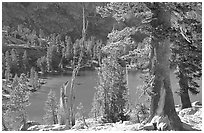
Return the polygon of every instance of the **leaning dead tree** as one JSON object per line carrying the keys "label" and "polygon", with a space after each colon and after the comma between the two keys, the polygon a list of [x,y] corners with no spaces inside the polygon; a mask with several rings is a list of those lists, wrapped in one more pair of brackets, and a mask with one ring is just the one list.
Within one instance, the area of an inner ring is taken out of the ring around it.
{"label": "leaning dead tree", "polygon": [[69,82],[67,82],[69,81],[65,82],[61,88],[60,97],[59,105],[58,116],[58,121],[60,125],[64,125],[69,123],[66,121],[69,121],[69,115],[68,102],[68,98],[66,94],[66,90]]}
{"label": "leaning dead tree", "polygon": [[74,126],[75,124],[75,91],[74,86],[76,77],[80,69],[83,56],[84,56],[84,44],[86,36],[86,32],[88,23],[85,24],[85,20],[84,7],[83,8],[83,23],[82,36],[82,40],[80,48],[81,48],[80,51],[79,59],[78,60],[77,64],[74,69],[72,73],[72,76],[70,90],[70,102],[69,100],[70,104],[69,108],[70,114],[70,122],[71,126]]}

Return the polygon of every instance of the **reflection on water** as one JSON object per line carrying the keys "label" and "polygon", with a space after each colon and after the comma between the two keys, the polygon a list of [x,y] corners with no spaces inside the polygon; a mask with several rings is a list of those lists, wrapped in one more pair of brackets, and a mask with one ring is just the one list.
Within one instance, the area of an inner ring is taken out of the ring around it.
{"label": "reflection on water", "polygon": [[[49,93],[50,89],[53,89],[56,93],[57,98],[59,99],[60,93],[60,88],[63,83],[71,79],[71,75],[53,75],[47,77],[47,83],[37,92],[36,92],[30,96],[31,105],[27,108],[29,119],[31,120],[35,120],[41,122],[42,122],[42,118],[45,112],[44,109],[44,104],[47,99],[47,94]],[[91,105],[93,97],[95,92],[95,88],[94,88],[97,84],[97,72],[93,71],[82,71],[76,79],[75,85],[76,91],[76,105],[79,105],[80,101],[83,104],[87,115],[91,109]],[[134,104],[140,102],[145,102],[145,97],[143,97],[139,98],[141,94],[141,90],[137,89],[138,86],[142,84],[142,80],[138,74],[134,72],[129,72],[128,79],[128,84],[131,103]],[[175,92],[179,87],[178,82],[172,72],[171,75],[171,83],[173,92]],[[190,95],[191,99],[192,102],[196,100],[198,100],[202,102],[202,91],[201,93],[195,96],[194,95]],[[178,95],[174,93],[174,98],[175,104],[180,104],[180,99]],[[199,81],[199,85],[201,86],[201,81]]]}

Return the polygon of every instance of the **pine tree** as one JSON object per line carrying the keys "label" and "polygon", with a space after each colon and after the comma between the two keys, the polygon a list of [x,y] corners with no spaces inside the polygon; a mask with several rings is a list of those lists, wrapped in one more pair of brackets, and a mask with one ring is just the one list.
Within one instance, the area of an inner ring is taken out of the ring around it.
{"label": "pine tree", "polygon": [[[179,17],[173,19],[177,19],[180,21],[176,21],[175,25],[177,25],[174,29],[176,33],[172,37],[172,42],[174,42],[172,46],[171,47],[172,51],[171,60],[173,64],[177,66],[176,74],[179,81],[180,88],[177,92],[180,96],[181,98],[182,108],[187,108],[191,107],[191,103],[188,91],[189,91],[193,94],[199,94],[199,89],[198,91],[199,86],[195,80],[200,79],[200,78],[202,74],[201,70],[202,70],[202,30],[201,31],[202,23],[201,15],[202,7],[201,3],[177,3],[177,6],[182,6],[182,8],[179,8],[182,12],[190,7],[192,10],[182,14],[181,13]],[[178,24],[182,26],[178,29]],[[181,29],[182,33],[178,33]],[[178,15],[179,14],[174,13],[174,15]]]}
{"label": "pine tree", "polygon": [[30,105],[29,100],[29,92],[27,90],[27,83],[25,81],[25,75],[23,74],[22,73],[19,79],[17,75],[16,74],[13,81],[12,88],[10,94],[10,99],[7,105],[7,109],[4,115],[5,117],[5,121],[10,122],[10,127],[12,127],[13,128],[9,130],[18,130],[20,126],[20,125],[25,124],[27,120],[26,107]]}
{"label": "pine tree", "polygon": [[47,54],[46,58],[47,62],[47,66],[48,72],[53,70],[52,64],[53,60],[53,47],[51,44],[47,49]]}
{"label": "pine tree", "polygon": [[[189,39],[186,31],[180,23],[179,25],[179,14],[181,17],[183,13],[196,12],[197,9],[193,7],[198,3],[137,3],[127,3],[110,3],[106,6],[97,8],[98,12],[104,17],[110,16],[114,17],[118,21],[123,22],[125,26],[121,27],[121,30],[112,32],[109,36],[114,35],[112,37],[115,42],[111,44],[111,47],[120,47],[124,45],[131,45],[132,41],[135,46],[135,50],[129,52],[129,58],[135,56],[138,63],[140,69],[149,71],[153,78],[149,84],[149,94],[151,97],[150,116],[147,122],[152,123],[156,122],[157,123],[156,128],[163,130],[185,130],[180,119],[176,113],[175,108],[172,91],[170,83],[170,65],[169,61],[170,55],[170,43],[171,45],[170,37],[176,33],[172,31],[175,27],[177,33],[182,34],[182,36],[186,41],[191,42]],[[156,121],[161,118],[165,122],[165,126],[160,127]],[[142,40],[149,38],[148,44]],[[176,18],[171,13],[175,13]],[[114,34],[114,32],[117,32],[121,34]],[[139,58],[143,57],[142,62]],[[191,23],[193,22],[187,21]]]}
{"label": "pine tree", "polygon": [[68,98],[66,92],[67,87],[69,82],[68,81],[64,83],[61,88],[60,93],[59,107],[58,112],[58,123],[61,125],[66,125],[68,128],[70,125],[70,121],[68,102]]}
{"label": "pine tree", "polygon": [[39,38],[44,38],[45,37],[44,33],[42,29],[40,29],[39,32]]}
{"label": "pine tree", "polygon": [[5,75],[6,62],[5,57],[3,52],[2,55],[2,77],[6,76]]}
{"label": "pine tree", "polygon": [[35,39],[37,38],[36,31],[34,29],[30,35],[29,34],[30,41],[32,46],[36,46]]}
{"label": "pine tree", "polygon": [[99,90],[96,90],[96,91],[93,98],[92,107],[90,114],[90,116],[95,118],[96,121],[98,117],[101,116],[102,116],[101,109],[102,105],[102,101],[98,98],[100,98],[99,94]]}
{"label": "pine tree", "polygon": [[11,73],[14,74],[18,74],[19,72],[19,58],[16,50],[14,49],[12,49],[10,53],[11,55],[10,54],[11,60]]}
{"label": "pine tree", "polygon": [[45,122],[45,123],[49,125],[56,124],[58,123],[57,115],[58,105],[57,100],[55,95],[56,95],[54,91],[51,89],[50,88],[50,92],[48,94],[48,98],[46,102],[45,103],[45,108],[44,108],[46,113],[45,114],[43,118],[43,119]]}
{"label": "pine tree", "polygon": [[81,101],[77,107],[78,112],[76,114],[76,119],[79,119],[77,120],[82,121],[85,126],[88,127],[87,123],[85,121],[85,113],[83,103],[82,105]]}
{"label": "pine tree", "polygon": [[125,67],[120,65],[119,63],[115,57],[111,56],[106,59],[103,59],[103,63],[102,63],[100,76],[98,90],[99,88],[99,92],[97,92],[102,94],[103,95],[100,95],[102,100],[103,98],[102,104],[103,102],[103,107],[104,113],[103,111],[103,116],[107,122],[115,122],[119,120],[118,114],[119,115],[120,113],[124,113],[124,111],[128,102],[128,90],[126,84],[126,80],[125,73],[126,75]]}
{"label": "pine tree", "polygon": [[40,47],[44,47],[43,42],[45,37],[44,33],[42,29],[40,29],[39,32],[39,36],[38,40],[39,44]]}
{"label": "pine tree", "polygon": [[[70,111],[70,122],[71,126],[74,126],[75,124],[75,107],[76,109],[75,104],[75,91],[74,86],[76,77],[80,69],[83,57],[84,57],[84,46],[86,37],[87,25],[84,24],[88,24],[85,21],[85,13],[84,4],[83,6],[83,22],[82,37],[81,41],[79,42],[80,46],[80,53],[79,58],[77,62],[77,64],[72,72],[72,76],[70,88],[70,107],[69,105]],[[75,58],[74,61],[75,63]],[[76,56],[75,54],[74,56]]]}
{"label": "pine tree", "polygon": [[34,80],[34,84],[35,88],[39,88],[39,81],[38,74],[35,70]]}
{"label": "pine tree", "polygon": [[28,71],[29,65],[27,53],[27,51],[25,50],[22,58],[23,66],[24,73],[26,73]]}
{"label": "pine tree", "polygon": [[77,39],[73,45],[73,51],[74,59],[77,58],[78,54],[79,56],[80,49],[80,45],[81,43],[79,39]]}
{"label": "pine tree", "polygon": [[30,78],[29,82],[32,87],[34,90],[38,89],[39,85],[38,80],[39,80],[38,77],[38,73],[36,72],[34,67],[32,67],[30,71]]}
{"label": "pine tree", "polygon": [[7,81],[8,82],[10,78],[11,76],[12,78],[11,71],[11,60],[10,56],[9,51],[6,51],[5,56],[5,78]]}
{"label": "pine tree", "polygon": [[47,66],[46,68],[47,64],[46,57],[44,56],[39,58],[38,57],[37,64],[37,65],[40,69],[43,74],[46,72],[47,68]]}
{"label": "pine tree", "polygon": [[65,56],[64,54],[65,59],[69,60],[70,56],[71,58],[73,46],[72,45],[71,38],[67,36],[66,35],[65,42],[65,46],[66,44],[65,51]]}
{"label": "pine tree", "polygon": [[85,45],[86,51],[86,53],[90,60],[91,59],[93,58],[93,47],[95,43],[95,39],[92,35],[90,38],[90,39],[87,40]]}

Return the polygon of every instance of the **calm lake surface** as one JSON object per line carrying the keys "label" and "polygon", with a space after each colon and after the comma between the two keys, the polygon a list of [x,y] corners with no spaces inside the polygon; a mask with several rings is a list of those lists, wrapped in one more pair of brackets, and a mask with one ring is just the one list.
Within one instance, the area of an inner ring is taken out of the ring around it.
{"label": "calm lake surface", "polygon": [[[27,109],[29,118],[29,120],[34,120],[39,122],[42,123],[42,119],[44,114],[45,114],[44,107],[46,99],[47,101],[47,96],[50,90],[51,89],[52,89],[56,92],[56,96],[59,101],[60,91],[60,89],[63,83],[71,79],[71,75],[53,75],[51,76],[47,76],[47,83],[43,85],[39,91],[34,93],[30,96],[30,100],[31,104]],[[83,105],[87,115],[90,112],[92,105],[91,105],[95,91],[95,87],[97,86],[97,72],[95,71],[82,71],[78,74],[81,76],[77,76],[76,81],[75,90],[76,88],[76,105],[79,105],[80,101]],[[145,102],[145,97],[143,97],[139,98],[140,94],[141,96],[141,92],[140,90],[136,88],[143,83],[142,79],[140,78],[139,74],[133,72],[129,72],[128,77],[128,84],[130,95],[130,100],[132,104],[138,103]],[[200,86],[200,90],[201,92],[197,95],[191,95],[190,93],[190,97],[192,102],[198,100],[202,103],[202,90],[201,88],[202,80],[199,80],[198,82]],[[172,91],[174,92],[179,88],[178,81],[173,73],[171,73],[171,79]],[[173,93],[174,96],[174,100],[175,104],[180,104],[180,98],[177,94]]]}

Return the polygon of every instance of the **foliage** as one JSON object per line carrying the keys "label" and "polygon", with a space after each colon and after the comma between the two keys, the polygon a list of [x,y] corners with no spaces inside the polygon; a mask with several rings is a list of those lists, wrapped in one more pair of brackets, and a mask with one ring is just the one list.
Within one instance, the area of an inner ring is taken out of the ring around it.
{"label": "foliage", "polygon": [[28,58],[27,51],[24,51],[24,53],[22,59],[23,64],[24,72],[27,72],[29,68],[29,64],[28,60],[29,62]]}
{"label": "foliage", "polygon": [[11,61],[11,73],[16,74],[18,73],[19,69],[19,55],[18,55],[16,50],[14,49],[12,49],[10,53]]}
{"label": "foliage", "polygon": [[33,89],[36,90],[40,87],[39,83],[38,74],[35,70],[33,66],[30,71],[30,78],[29,82]]}
{"label": "foliage", "polygon": [[[116,60],[109,57],[110,58],[103,59],[103,64],[102,62],[101,70],[99,70],[99,82],[97,88],[98,92],[95,94],[98,95],[97,101],[98,103],[94,105],[94,106],[93,111],[95,107],[99,105],[102,106],[102,114],[106,122],[114,122],[118,121],[119,118],[118,117],[119,113],[123,113],[123,112],[126,107],[128,100],[128,90],[126,85],[125,70]],[[100,109],[97,107],[97,110]]]}
{"label": "foliage", "polygon": [[47,58],[47,63],[48,71],[52,71],[53,70],[52,66],[53,58],[53,48],[55,47],[51,46],[47,48],[47,55],[46,60]]}
{"label": "foliage", "polygon": [[130,114],[129,112],[130,120],[131,121],[134,123],[141,123],[146,120],[147,120],[147,119],[149,116],[149,109],[146,105],[142,103],[139,103],[137,104],[133,107],[132,108]]}
{"label": "foliage", "polygon": [[4,53],[2,53],[2,76],[6,75],[5,74],[5,71],[4,71],[6,67],[6,62]]}
{"label": "foliage", "polygon": [[[172,9],[176,9],[178,10],[174,10],[173,15],[174,15],[173,19],[174,25],[174,34],[172,34],[172,39],[173,45],[171,46],[172,50],[172,55],[171,60],[173,65],[177,66],[177,70],[176,73],[177,77],[182,83],[182,80],[187,80],[187,85],[185,89],[189,90],[192,94],[196,94],[200,92],[196,89],[200,88],[196,81],[197,79],[201,78],[202,72],[201,73],[202,67],[202,59],[201,61],[202,55],[202,33],[201,28],[202,30],[201,11],[202,11],[201,7],[201,3],[197,3],[192,2],[194,3],[175,3],[174,8]],[[182,92],[183,90],[182,85],[180,85],[179,94],[184,93]],[[182,73],[184,76],[183,78],[181,75]]]}
{"label": "foliage", "polygon": [[[145,85],[141,87],[145,92],[151,96],[154,95],[149,90],[153,88],[153,84],[155,77],[154,69],[157,62],[155,50],[156,45],[151,42],[159,41],[170,36],[171,40],[171,63],[176,66],[177,70],[176,74],[180,81],[187,80],[187,86],[183,89],[181,83],[179,93],[182,94],[186,88],[194,94],[197,94],[199,86],[195,81],[201,78],[202,63],[202,29],[202,3],[193,2],[187,3],[151,3],[129,2],[117,2],[113,3],[29,3],[25,4],[19,3],[3,3],[3,25],[7,25],[8,20],[12,18],[12,14],[16,15],[12,20],[16,20],[16,16],[18,21],[11,21],[8,23],[11,27],[3,26],[3,44],[24,44],[25,47],[32,47],[36,49],[45,50],[45,54],[41,56],[37,59],[37,65],[43,73],[59,70],[60,65],[64,68],[74,66],[73,80],[81,67],[89,65],[93,62],[97,62],[101,66],[99,72],[99,82],[97,87],[97,91],[94,96],[92,111],[95,117],[103,115],[106,120],[110,122],[119,121],[118,114],[125,110],[127,103],[127,88],[125,78],[126,73],[124,67],[128,65],[134,65],[136,69],[142,72],[150,72],[145,81]],[[19,53],[14,49],[3,54],[2,59],[3,74],[8,82],[12,75],[19,74],[24,69],[26,73],[29,67],[27,52],[25,50],[21,59]],[[38,88],[38,75],[31,67],[30,78],[30,82],[33,88]],[[157,9],[161,7],[165,10],[171,11],[171,16],[155,16]],[[139,105],[135,114],[144,113],[144,105]],[[81,31],[85,26],[85,22],[81,23],[82,18],[86,18],[86,34],[81,35]],[[171,20],[171,26],[163,25],[164,19]],[[15,76],[13,87],[18,86],[17,76]],[[82,17],[82,7],[86,11]],[[17,9],[17,13],[12,10],[9,9]],[[36,63],[36,60],[31,60],[30,62]],[[96,5],[101,5],[95,9]],[[79,110],[82,110],[82,104]],[[107,41],[107,45],[103,44]],[[72,84],[74,87],[74,79]]]}
{"label": "foliage", "polygon": [[10,79],[12,75],[11,74],[11,60],[9,51],[8,50],[5,54],[5,70],[1,70],[4,71],[5,71],[5,78],[8,82],[9,80]]}
{"label": "foliage", "polygon": [[[30,57],[29,60],[29,69],[28,67],[26,72],[24,63],[28,64],[27,63],[25,53],[21,53],[17,54],[15,49],[12,55],[13,57],[17,56],[18,62],[18,66],[19,68],[17,73],[19,74],[22,72],[27,73],[30,68],[31,67],[35,67],[37,66],[43,73],[55,71],[59,71],[62,69],[66,69],[66,67],[73,67],[73,65],[77,63],[80,51],[80,46],[83,40],[79,39],[78,39],[73,42],[70,36],[65,36],[65,38],[62,37],[61,34],[52,34],[48,36],[42,35],[37,36],[38,41],[33,44],[29,43],[29,47],[27,44],[23,44],[19,45],[18,42],[14,42],[16,46],[20,45],[20,49],[24,48],[28,49],[26,54],[27,54],[27,58]],[[101,40],[98,40],[94,37],[90,37],[84,44],[84,55],[85,57],[82,63],[82,67],[90,67],[92,66],[92,62],[93,60],[97,61],[101,59],[101,49],[102,45],[103,45]],[[19,34],[19,39],[12,34],[12,33],[16,31],[14,28],[14,31],[9,31],[8,29],[4,29],[7,30],[8,35],[6,39],[17,39],[18,41],[23,38],[23,34]],[[31,56],[35,53],[30,53],[28,52],[30,47],[31,47],[38,50],[43,51],[43,53],[35,57]],[[23,26],[19,25],[17,30],[20,32]],[[9,41],[8,43],[5,47],[6,49],[10,47]],[[12,66],[12,61],[10,64],[11,68]],[[14,74],[14,70],[10,73]],[[45,61],[45,56],[46,58],[46,64]],[[20,51],[22,50],[18,50],[18,52]],[[19,56],[22,55],[21,57]]]}
{"label": "foliage", "polygon": [[[103,114],[102,107],[103,109],[102,105],[102,101],[103,103],[102,99],[99,94],[102,93],[100,90],[96,90],[96,91],[93,98],[91,112],[90,113],[90,117],[96,118],[95,119],[96,121],[98,117],[103,115],[102,112]],[[95,87],[96,89],[98,88],[96,87]]]}
{"label": "foliage", "polygon": [[43,74],[45,73],[47,69],[47,65],[46,58],[45,56],[41,57],[37,60],[37,65],[40,69]]}
{"label": "foliage", "polygon": [[[5,1],[2,5],[2,13],[3,19],[2,24],[8,26],[16,27],[21,24],[23,24],[22,29],[22,33],[26,33],[31,34],[34,29],[37,35],[41,33],[40,28],[44,33],[44,35],[49,35],[55,33],[59,33],[63,35],[63,36],[67,35],[71,36],[71,39],[74,40],[81,38],[82,22],[82,10],[84,4],[85,6],[85,15],[89,20],[89,29],[88,36],[96,35],[100,39],[106,39],[108,32],[112,29],[112,25],[109,26],[111,19],[103,19],[95,12],[95,6],[107,4],[104,2],[87,2],[83,3],[79,2],[51,2],[43,3],[39,2],[27,3],[26,4],[19,2],[10,3]],[[24,32],[24,26],[31,30],[26,29]]]}
{"label": "foliage", "polygon": [[[167,37],[171,37],[172,59],[171,57],[172,64],[176,65],[178,69],[177,77],[181,80],[180,72],[185,75],[184,79],[188,79],[188,85],[187,87],[192,93],[197,94],[199,91],[196,89],[200,86],[194,81],[200,77],[201,77],[201,28],[202,24],[201,19],[201,3],[197,2],[185,3],[142,3],[118,2],[116,3],[110,3],[103,7],[97,7],[97,11],[104,17],[111,16],[119,22],[124,22],[127,27],[126,27],[121,30],[112,31],[108,36],[115,39],[111,41],[114,42],[109,45],[106,51],[109,50],[111,51],[111,47],[116,47],[115,49],[122,47],[125,47],[132,44],[136,46],[132,50],[128,48],[129,54],[128,52],[121,58],[127,61],[127,60],[131,59],[131,62],[135,62],[137,66],[136,69],[141,69],[153,70],[154,58],[153,59],[154,52],[153,50],[154,44],[151,44],[151,40],[157,38],[161,39]],[[158,6],[162,6],[171,11],[172,15],[168,18],[168,16],[162,16],[166,19],[170,19],[171,23],[171,29],[166,29],[167,26],[162,25],[162,19],[160,23],[156,18],[158,16],[153,16],[156,7],[160,7]],[[139,47],[137,42],[138,38],[134,38],[138,33],[137,31],[147,34],[150,38],[145,40],[149,43],[145,43],[144,38]],[[183,93],[182,87],[180,87],[180,93]],[[156,24],[161,24],[158,28]],[[135,42],[130,42],[133,40]]]}
{"label": "foliage", "polygon": [[82,103],[80,102],[78,106],[77,107],[76,119],[79,120],[83,120],[84,114],[85,113],[84,108]]}
{"label": "foliage", "polygon": [[10,100],[6,103],[7,109],[3,115],[4,117],[5,122],[8,124],[8,128],[10,128],[10,130],[18,130],[20,125],[25,123],[27,118],[26,111],[26,106],[28,106],[30,105],[29,100],[29,95],[28,86],[26,80],[25,74],[21,74],[20,79],[16,74],[13,80],[12,89],[11,87],[10,94]]}
{"label": "foliage", "polygon": [[77,112],[75,117],[79,120],[82,121],[85,126],[88,127],[88,126],[85,120],[85,113],[84,108],[82,103],[80,103],[77,107],[78,112]]}
{"label": "foliage", "polygon": [[45,109],[44,107],[45,111],[45,114],[43,118],[43,119],[45,123],[46,124],[53,125],[51,124],[56,124],[58,123],[57,119],[58,121],[57,117],[58,109],[58,104],[55,92],[51,89],[50,90],[49,94],[48,92],[48,97],[46,102],[45,103]]}

